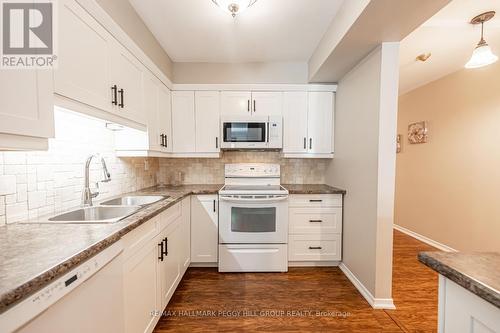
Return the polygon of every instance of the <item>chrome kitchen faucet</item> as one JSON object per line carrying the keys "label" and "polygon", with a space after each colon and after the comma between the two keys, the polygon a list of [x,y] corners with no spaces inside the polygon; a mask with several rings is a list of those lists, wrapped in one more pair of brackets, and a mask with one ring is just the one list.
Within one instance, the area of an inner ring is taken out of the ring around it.
{"label": "chrome kitchen faucet", "polygon": [[97,155],[93,154],[88,157],[86,161],[85,168],[84,188],[82,192],[82,206],[92,206],[93,204],[92,199],[99,195],[99,182],[96,181],[97,192],[92,192],[90,188],[89,171],[91,162],[94,157],[98,158],[99,157],[101,158],[102,169],[103,171],[104,179],[100,181],[101,182],[107,182],[111,181],[111,176],[107,168],[104,158]]}

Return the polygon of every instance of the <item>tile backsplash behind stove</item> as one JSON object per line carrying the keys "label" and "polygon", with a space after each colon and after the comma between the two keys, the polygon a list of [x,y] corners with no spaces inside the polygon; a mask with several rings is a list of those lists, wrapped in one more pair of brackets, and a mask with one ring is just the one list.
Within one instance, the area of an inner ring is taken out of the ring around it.
{"label": "tile backsplash behind stove", "polygon": [[325,170],[330,160],[320,159],[286,159],[280,157],[281,153],[270,151],[256,152],[226,151],[222,153],[222,157],[217,159],[192,158],[186,159],[159,159],[159,165],[158,182],[162,184],[224,184],[224,165],[228,163],[275,163],[281,165],[281,183],[312,184],[323,184],[325,181]]}

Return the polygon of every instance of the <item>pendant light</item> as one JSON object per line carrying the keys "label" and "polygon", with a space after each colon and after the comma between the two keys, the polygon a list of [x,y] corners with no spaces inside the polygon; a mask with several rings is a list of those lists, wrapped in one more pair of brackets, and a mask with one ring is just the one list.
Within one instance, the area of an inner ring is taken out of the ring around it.
{"label": "pendant light", "polygon": [[483,34],[484,22],[488,21],[495,15],[495,11],[489,11],[476,16],[471,20],[470,24],[481,24],[481,38],[479,42],[474,50],[470,59],[465,65],[465,68],[477,68],[489,65],[497,61],[498,57],[492,53],[491,49],[484,39]]}
{"label": "pendant light", "polygon": [[241,13],[248,8],[254,4],[257,0],[212,0],[216,5],[225,11],[232,15],[233,19],[236,15]]}

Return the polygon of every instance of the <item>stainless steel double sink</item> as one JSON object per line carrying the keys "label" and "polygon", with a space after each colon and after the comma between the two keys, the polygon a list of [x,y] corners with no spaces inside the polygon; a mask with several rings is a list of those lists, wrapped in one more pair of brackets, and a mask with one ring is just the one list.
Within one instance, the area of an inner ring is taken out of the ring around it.
{"label": "stainless steel double sink", "polygon": [[44,221],[37,221],[37,223],[52,223],[75,224],[81,223],[96,224],[113,223],[121,220],[135,213],[144,207],[162,200],[171,198],[170,196],[154,195],[127,195],[102,202],[99,206],[83,207],[68,212],[53,216]]}

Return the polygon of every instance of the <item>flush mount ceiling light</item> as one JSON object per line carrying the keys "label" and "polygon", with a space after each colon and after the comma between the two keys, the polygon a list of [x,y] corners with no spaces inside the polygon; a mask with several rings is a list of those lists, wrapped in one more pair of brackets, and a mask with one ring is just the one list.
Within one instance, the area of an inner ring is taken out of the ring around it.
{"label": "flush mount ceiling light", "polygon": [[474,50],[470,59],[465,65],[465,68],[477,68],[489,65],[497,61],[498,57],[492,53],[491,49],[484,39],[483,34],[484,22],[488,21],[495,15],[495,11],[489,11],[476,16],[469,22],[472,24],[481,24],[481,38],[479,42]]}
{"label": "flush mount ceiling light", "polygon": [[232,17],[236,17],[236,16],[244,11],[254,4],[257,0],[212,0],[212,2],[225,11],[232,15]]}

